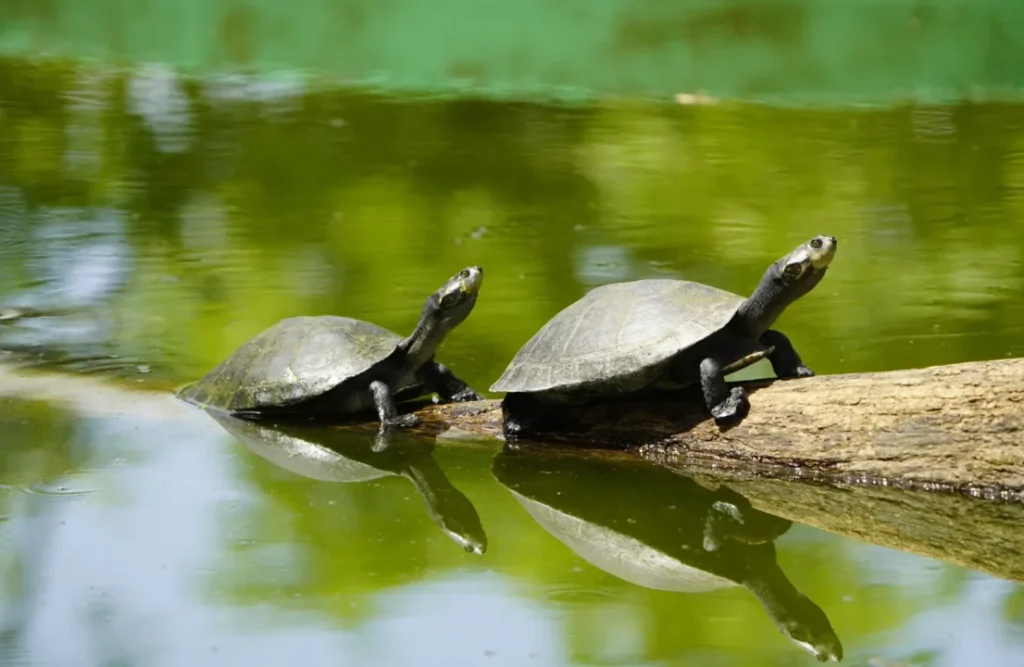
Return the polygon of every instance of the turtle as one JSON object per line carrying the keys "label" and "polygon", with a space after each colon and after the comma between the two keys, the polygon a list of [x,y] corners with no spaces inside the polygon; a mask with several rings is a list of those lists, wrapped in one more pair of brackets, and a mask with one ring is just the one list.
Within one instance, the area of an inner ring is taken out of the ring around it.
{"label": "turtle", "polygon": [[416,328],[406,338],[376,324],[340,315],[298,316],[284,319],[253,337],[198,381],[177,391],[179,399],[206,409],[216,409],[233,416],[255,420],[286,416],[323,417],[348,416],[376,409],[382,433],[397,428],[410,428],[421,422],[414,414],[399,414],[396,403],[435,392],[443,403],[479,400],[482,396],[435,358],[435,353],[446,336],[468,317],[476,302],[483,280],[483,269],[477,265],[460,270],[425,300]]}
{"label": "turtle", "polygon": [[749,411],[749,398],[744,387],[729,388],[724,377],[767,357],[777,377],[784,379],[814,376],[783,332],[770,328],[786,307],[815,287],[823,278],[838,249],[836,237],[820,235],[807,240],[769,266],[749,299],[718,288],[687,280],[654,278],[612,283],[597,287],[559,312],[524,344],[489,391],[507,393],[502,401],[504,435],[507,443],[535,431],[556,405],[589,403],[597,399],[658,391],[672,391],[699,382],[706,407],[720,429],[736,425]]}
{"label": "turtle", "polygon": [[844,648],[824,609],[794,585],[779,565],[775,540],[792,528],[792,521],[756,509],[744,495],[723,485],[713,489],[683,474],[648,461],[623,461],[583,456],[569,450],[525,449],[500,451],[491,460],[491,474],[499,484],[506,488],[537,524],[589,564],[633,585],[687,595],[740,586],[752,593],[779,632],[797,647],[821,662],[841,662]]}

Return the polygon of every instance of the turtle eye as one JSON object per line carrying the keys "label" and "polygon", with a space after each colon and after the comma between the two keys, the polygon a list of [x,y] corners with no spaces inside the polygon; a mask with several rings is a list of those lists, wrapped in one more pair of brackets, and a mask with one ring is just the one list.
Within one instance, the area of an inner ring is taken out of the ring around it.
{"label": "turtle eye", "polygon": [[458,277],[460,278],[465,279],[470,277],[470,273],[467,269],[463,269],[463,270],[459,272]]}
{"label": "turtle eye", "polygon": [[822,243],[821,239],[817,238],[811,240],[810,245],[812,248],[817,249],[821,248],[823,244]]}

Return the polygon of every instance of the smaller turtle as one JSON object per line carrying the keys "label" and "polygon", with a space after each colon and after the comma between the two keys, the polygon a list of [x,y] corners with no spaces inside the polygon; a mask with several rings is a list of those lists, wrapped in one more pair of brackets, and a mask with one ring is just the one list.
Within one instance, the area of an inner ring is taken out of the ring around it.
{"label": "smaller turtle", "polygon": [[246,418],[290,415],[335,417],[376,409],[383,430],[415,426],[420,420],[412,414],[399,415],[396,403],[436,392],[443,402],[478,400],[483,397],[433,357],[446,336],[468,317],[476,302],[483,280],[483,269],[474,265],[458,272],[427,298],[414,331],[405,338],[376,324],[341,316],[302,316],[285,319],[255,336],[194,384],[180,389],[176,396],[189,403]]}
{"label": "smaller turtle", "polygon": [[837,250],[837,240],[831,236],[815,236],[769,266],[749,299],[697,282],[669,279],[649,279],[607,284],[594,289],[557,314],[522,347],[489,391],[507,393],[502,402],[505,440],[513,440],[536,428],[553,405],[586,403],[594,399],[660,390],[676,390],[699,382],[707,408],[720,428],[738,423],[749,411],[749,398],[743,386],[730,389],[723,378],[767,356],[778,378],[808,377],[815,374],[802,361],[787,336],[771,327],[787,306],[814,288],[823,278]]}

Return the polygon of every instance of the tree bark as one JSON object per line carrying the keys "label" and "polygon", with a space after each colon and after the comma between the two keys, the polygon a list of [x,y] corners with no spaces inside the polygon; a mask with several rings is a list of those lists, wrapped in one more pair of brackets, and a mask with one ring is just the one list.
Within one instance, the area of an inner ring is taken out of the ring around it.
{"label": "tree bark", "polygon": [[[691,463],[773,476],[840,481],[857,484],[961,492],[993,498],[1022,499],[1024,488],[1024,359],[1009,359],[886,372],[821,376],[799,380],[743,382],[750,392],[751,412],[741,424],[724,432],[715,426],[696,396],[612,402],[573,411],[572,429],[542,437],[538,444],[630,449],[659,462],[672,465]],[[450,430],[440,437],[501,436],[501,411],[497,400],[430,406],[418,411],[428,431]]]}

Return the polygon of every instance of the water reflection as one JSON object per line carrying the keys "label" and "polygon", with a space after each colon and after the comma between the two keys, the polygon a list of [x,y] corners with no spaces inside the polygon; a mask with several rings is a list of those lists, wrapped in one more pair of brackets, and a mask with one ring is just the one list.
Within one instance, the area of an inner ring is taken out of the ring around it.
{"label": "water reflection", "polygon": [[791,522],[754,509],[743,496],[724,487],[712,490],[686,477],[653,465],[588,459],[570,454],[504,451],[493,459],[492,472],[538,524],[591,564],[638,586],[690,594],[739,584],[752,592],[781,633],[820,661],[839,662],[843,656],[843,647],[823,609],[795,588],[777,562],[774,540],[790,528]]}
{"label": "water reflection", "polygon": [[360,483],[391,475],[399,476],[409,480],[423,500],[430,518],[444,534],[466,551],[480,555],[486,553],[487,537],[476,509],[466,495],[454,486],[432,456],[431,446],[421,439],[399,433],[389,434],[387,449],[378,448],[378,434],[357,429],[316,427],[291,424],[273,426],[235,418],[215,411],[206,412],[236,439],[258,455],[280,467],[302,476],[321,481],[344,483]]}
{"label": "water reflection", "polygon": [[[46,402],[5,398],[0,400],[0,427],[3,445],[0,449],[0,516],[5,523],[0,564],[0,661],[21,649],[26,631],[39,611],[39,599],[44,590],[47,561],[46,557],[60,524],[60,506],[67,491],[83,491],[62,478],[71,470],[84,467],[83,449],[75,446],[78,433],[73,414]],[[17,517],[17,521],[7,524],[10,517]]]}

